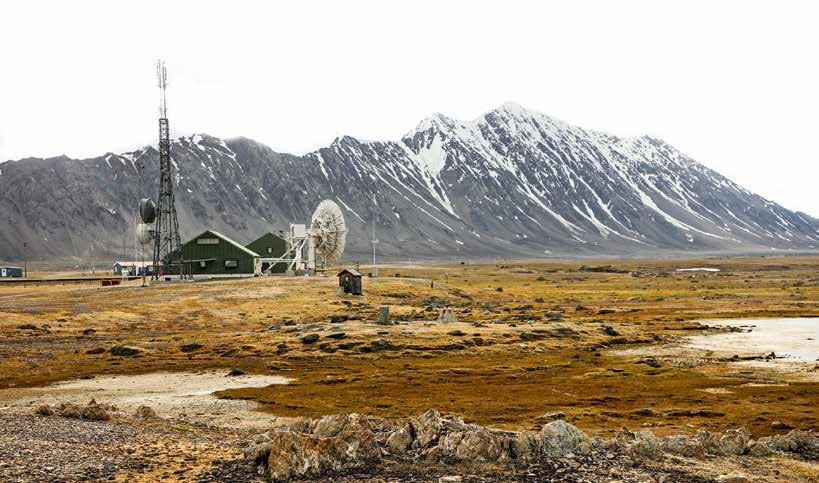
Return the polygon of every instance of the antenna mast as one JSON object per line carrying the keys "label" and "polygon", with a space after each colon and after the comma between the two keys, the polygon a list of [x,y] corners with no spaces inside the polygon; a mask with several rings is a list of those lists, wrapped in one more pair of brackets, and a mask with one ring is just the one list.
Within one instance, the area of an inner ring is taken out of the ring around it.
{"label": "antenna mast", "polygon": [[167,73],[165,64],[161,60],[156,62],[158,85],[160,91],[159,122],[159,151],[160,185],[154,239],[154,251],[153,255],[154,279],[159,279],[161,274],[182,274],[181,251],[181,243],[173,187],[170,148],[169,123],[167,117],[167,103],[166,99]]}

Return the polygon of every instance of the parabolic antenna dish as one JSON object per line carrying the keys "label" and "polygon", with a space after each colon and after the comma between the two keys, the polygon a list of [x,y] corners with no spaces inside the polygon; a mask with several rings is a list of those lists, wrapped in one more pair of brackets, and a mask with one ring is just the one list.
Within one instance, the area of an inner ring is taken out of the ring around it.
{"label": "parabolic antenna dish", "polygon": [[140,199],[139,205],[139,209],[140,217],[143,223],[148,224],[154,223],[156,216],[156,206],[152,199],[148,198]]}
{"label": "parabolic antenna dish", "polygon": [[333,264],[340,259],[344,251],[346,240],[346,224],[340,207],[333,200],[324,200],[317,207],[311,219],[310,232],[315,249],[316,256],[321,258],[325,266]]}
{"label": "parabolic antenna dish", "polygon": [[138,224],[136,230],[137,240],[141,245],[146,245],[152,242],[154,238],[154,234],[153,225],[142,223]]}

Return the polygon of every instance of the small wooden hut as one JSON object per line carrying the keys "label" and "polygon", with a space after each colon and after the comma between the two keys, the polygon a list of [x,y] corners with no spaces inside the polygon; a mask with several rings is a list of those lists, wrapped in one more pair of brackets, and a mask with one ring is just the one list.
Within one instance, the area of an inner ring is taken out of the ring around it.
{"label": "small wooden hut", "polygon": [[362,277],[361,273],[354,269],[344,269],[338,273],[340,291],[345,294],[362,295]]}

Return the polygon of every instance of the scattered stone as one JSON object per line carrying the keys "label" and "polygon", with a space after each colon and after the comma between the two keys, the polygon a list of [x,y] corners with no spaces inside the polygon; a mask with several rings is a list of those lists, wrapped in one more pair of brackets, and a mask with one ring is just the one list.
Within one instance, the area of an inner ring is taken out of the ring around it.
{"label": "scattered stone", "polygon": [[111,348],[110,351],[111,355],[117,356],[128,357],[138,355],[141,351],[141,350],[134,348],[126,346],[119,345]]}
{"label": "scattered stone", "polygon": [[332,339],[336,339],[337,340],[346,338],[346,334],[343,332],[339,332],[337,333],[333,333],[328,335],[327,337]]}
{"label": "scattered stone", "polygon": [[777,430],[789,430],[793,429],[793,427],[787,424],[780,421],[773,421],[771,424],[771,428]]}
{"label": "scattered stone", "polygon": [[155,411],[150,407],[146,405],[140,405],[136,410],[134,414],[135,417],[141,419],[153,419],[157,418]]}
{"label": "scattered stone", "polygon": [[304,344],[311,344],[319,340],[320,336],[317,334],[309,334],[304,336],[300,341]]}
{"label": "scattered stone", "polygon": [[390,305],[381,305],[379,312],[379,318],[378,323],[382,325],[390,325]]}
{"label": "scattered stone", "polygon": [[333,323],[342,323],[348,320],[349,320],[349,316],[345,315],[333,315],[331,316],[330,317],[330,322]]}
{"label": "scattered stone", "polygon": [[541,340],[546,338],[546,335],[540,333],[530,332],[522,332],[518,337],[522,340],[529,341]]}
{"label": "scattered stone", "polygon": [[36,325],[29,323],[25,324],[24,324],[17,327],[19,330],[37,330],[37,329]]}
{"label": "scattered stone", "polygon": [[246,374],[246,372],[240,369],[236,368],[232,368],[226,375],[226,377],[234,377],[241,376]]}
{"label": "scattered stone", "polygon": [[566,416],[564,412],[560,411],[555,411],[553,412],[548,412],[538,417],[536,421],[543,422],[549,422],[559,420],[565,420]]}
{"label": "scattered stone", "polygon": [[374,339],[368,347],[371,352],[385,350],[393,348],[393,344],[389,341],[384,339]]}
{"label": "scattered stone", "polygon": [[451,308],[452,307],[444,307],[440,310],[438,318],[438,322],[449,323],[453,323],[457,322],[457,318]]}
{"label": "scattered stone", "polygon": [[603,326],[601,330],[606,334],[614,337],[622,335],[612,327],[610,326]]}
{"label": "scattered stone", "polygon": [[458,329],[446,333],[449,335],[459,337],[467,335],[464,332]]}
{"label": "scattered stone", "polygon": [[615,268],[610,265],[600,266],[589,266],[581,265],[578,271],[582,272],[605,273],[626,273],[626,271]]}
{"label": "scattered stone", "polygon": [[54,414],[54,410],[52,406],[46,404],[46,405],[39,405],[35,411],[36,414],[44,416],[50,416]]}
{"label": "scattered stone", "polygon": [[645,364],[653,368],[660,368],[661,366],[660,362],[655,359],[656,358],[650,357],[645,357],[640,359],[637,363],[640,364]]}
{"label": "scattered stone", "polygon": [[180,350],[185,353],[193,352],[202,348],[203,346],[202,344],[196,343],[191,343],[189,344],[181,345]]}
{"label": "scattered stone", "polygon": [[745,483],[749,481],[745,476],[740,475],[736,473],[732,473],[730,474],[726,474],[718,476],[715,481],[718,483]]}
{"label": "scattered stone", "polygon": [[88,354],[95,355],[105,353],[106,351],[104,348],[100,347],[99,348],[95,348],[87,350],[86,353]]}
{"label": "scattered stone", "polygon": [[96,333],[96,329],[92,328],[87,328],[83,330],[82,333],[84,336],[88,336],[92,335]]}

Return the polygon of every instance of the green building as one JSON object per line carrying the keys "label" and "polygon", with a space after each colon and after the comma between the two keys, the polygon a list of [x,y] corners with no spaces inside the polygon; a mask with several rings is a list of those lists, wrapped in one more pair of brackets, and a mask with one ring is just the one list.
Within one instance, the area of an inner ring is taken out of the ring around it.
{"label": "green building", "polygon": [[[262,259],[261,271],[265,272],[271,264],[263,259],[282,257],[286,253],[287,247],[287,243],[284,238],[271,232],[268,232],[246,246],[250,250],[260,255]],[[285,263],[276,263],[269,272],[276,273],[284,273],[288,267]]]}
{"label": "green building", "polygon": [[186,271],[195,277],[200,276],[253,276],[261,274],[261,264],[259,254],[243,246],[237,242],[215,231],[208,230],[184,244],[181,249]]}

